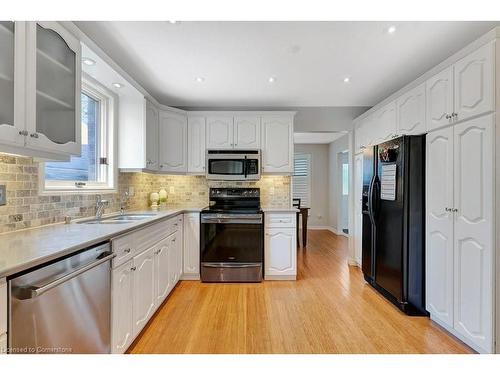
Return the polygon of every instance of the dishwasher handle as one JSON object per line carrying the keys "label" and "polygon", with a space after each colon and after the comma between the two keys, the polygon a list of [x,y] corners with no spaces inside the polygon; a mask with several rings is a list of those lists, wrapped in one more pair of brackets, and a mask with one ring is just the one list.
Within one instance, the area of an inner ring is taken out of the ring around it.
{"label": "dishwasher handle", "polygon": [[101,255],[107,255],[102,258],[98,258],[96,262],[83,266],[77,269],[73,272],[48,283],[44,285],[39,287],[31,285],[31,286],[16,287],[12,289],[12,294],[16,299],[22,300],[33,299],[54,288],[61,284],[74,278],[89,270],[98,266],[110,260],[117,255],[113,253],[107,252]]}

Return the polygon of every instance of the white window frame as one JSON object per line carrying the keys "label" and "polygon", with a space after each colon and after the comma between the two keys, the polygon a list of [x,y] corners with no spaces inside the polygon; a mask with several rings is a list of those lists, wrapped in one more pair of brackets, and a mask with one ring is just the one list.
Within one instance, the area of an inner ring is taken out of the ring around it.
{"label": "white window frame", "polygon": [[85,182],[84,186],[75,184],[80,181],[62,180],[45,180],[45,163],[40,163],[39,170],[39,190],[40,195],[68,194],[97,193],[116,193],[118,185],[117,148],[117,137],[118,99],[117,95],[88,75],[84,74],[82,77],[82,86],[81,91],[87,95],[98,100],[102,104],[99,112],[100,118],[100,132],[99,136],[100,142],[100,157],[106,157],[108,162],[105,181],[101,182]]}
{"label": "white window frame", "polygon": [[307,180],[308,191],[307,198],[307,202],[301,201],[301,206],[306,207],[311,207],[312,203],[311,201],[312,187],[312,171],[313,167],[312,164],[313,162],[311,153],[298,152],[294,154],[293,166],[292,181],[292,199],[295,198],[294,193],[294,185],[295,163],[295,158],[307,158],[309,166]]}

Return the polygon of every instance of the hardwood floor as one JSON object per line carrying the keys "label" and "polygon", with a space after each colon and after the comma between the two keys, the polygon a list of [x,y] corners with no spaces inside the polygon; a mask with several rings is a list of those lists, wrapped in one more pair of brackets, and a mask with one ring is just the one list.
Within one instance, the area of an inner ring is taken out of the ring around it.
{"label": "hardwood floor", "polygon": [[465,353],[472,352],[469,348],[449,335],[425,317],[407,317],[394,307],[364,282],[360,268],[347,266],[347,239],[327,231],[309,231],[308,250],[298,249],[298,280],[294,282],[288,281],[267,281],[260,284],[205,284],[195,281],[182,281],[128,351],[132,353]]}

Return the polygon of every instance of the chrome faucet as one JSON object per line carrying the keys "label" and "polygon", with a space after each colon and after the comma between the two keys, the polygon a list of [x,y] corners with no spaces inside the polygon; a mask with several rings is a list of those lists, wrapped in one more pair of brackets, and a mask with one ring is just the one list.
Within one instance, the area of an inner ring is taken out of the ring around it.
{"label": "chrome faucet", "polygon": [[122,195],[121,199],[120,210],[120,214],[123,215],[127,205],[128,205],[128,199],[129,195],[128,191],[125,191]]}
{"label": "chrome faucet", "polygon": [[97,195],[96,200],[96,219],[101,219],[103,213],[106,206],[107,207],[109,205],[109,201],[107,200],[102,199],[101,195]]}

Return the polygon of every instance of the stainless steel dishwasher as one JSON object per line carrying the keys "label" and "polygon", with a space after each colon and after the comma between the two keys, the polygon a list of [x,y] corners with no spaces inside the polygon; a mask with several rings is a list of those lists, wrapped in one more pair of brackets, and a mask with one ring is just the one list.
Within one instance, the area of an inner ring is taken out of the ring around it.
{"label": "stainless steel dishwasher", "polygon": [[110,320],[111,298],[111,260],[114,255],[110,249],[110,245],[106,243],[80,252],[64,259],[30,270],[23,274],[14,276],[9,282],[10,297],[9,312],[9,331],[8,344],[10,353],[110,353],[110,341],[111,337]]}

